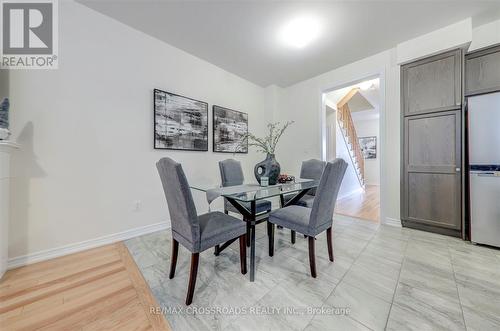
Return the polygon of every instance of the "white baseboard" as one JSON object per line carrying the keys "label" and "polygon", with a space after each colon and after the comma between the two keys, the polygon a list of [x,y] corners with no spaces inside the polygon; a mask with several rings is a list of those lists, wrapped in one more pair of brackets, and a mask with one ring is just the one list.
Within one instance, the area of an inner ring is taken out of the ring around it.
{"label": "white baseboard", "polygon": [[166,221],[144,226],[109,235],[104,236],[97,238],[63,246],[21,256],[9,258],[7,265],[7,269],[11,269],[30,264],[70,254],[105,245],[143,235],[167,229],[170,227],[170,221]]}
{"label": "white baseboard", "polygon": [[399,227],[402,227],[401,220],[393,218],[386,217],[384,222],[383,223],[387,225]]}

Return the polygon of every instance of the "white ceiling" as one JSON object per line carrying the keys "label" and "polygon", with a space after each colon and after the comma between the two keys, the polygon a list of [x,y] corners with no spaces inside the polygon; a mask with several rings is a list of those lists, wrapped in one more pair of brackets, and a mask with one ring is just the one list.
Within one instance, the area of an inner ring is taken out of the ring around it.
{"label": "white ceiling", "polygon": [[338,89],[325,94],[326,102],[331,108],[336,109],[336,104],[350,91],[355,88],[358,88],[358,92],[348,101],[349,108],[351,112],[352,117],[355,122],[358,121],[378,119],[380,115],[379,109],[380,105],[380,82],[379,77],[375,79],[369,80]]}
{"label": "white ceiling", "polygon": [[358,91],[355,95],[351,97],[352,98],[348,101],[348,105],[351,112],[352,113],[356,112],[360,112],[374,109],[374,106]]}
{"label": "white ceiling", "polygon": [[[500,12],[500,1],[412,1],[408,0],[390,1],[324,1],[320,2],[304,1],[295,2],[275,1],[179,1],[157,0],[153,1],[125,0],[76,0],[89,7],[207,61],[257,84],[263,86],[275,84],[284,87],[390,48],[401,42],[469,17],[477,18],[475,22],[487,21]],[[280,28],[290,20],[302,15],[317,16],[323,29],[321,35],[313,44],[301,49],[288,48],[279,42],[277,34]]]}
{"label": "white ceiling", "polygon": [[[349,92],[353,89],[357,88],[364,99],[376,109],[379,105],[380,101],[380,97],[379,93],[380,89],[380,78],[375,78],[363,81],[347,86],[331,91],[325,94],[326,99],[328,104],[336,110],[336,104]],[[354,105],[349,101],[349,107]],[[362,109],[356,109],[359,110],[364,110]]]}

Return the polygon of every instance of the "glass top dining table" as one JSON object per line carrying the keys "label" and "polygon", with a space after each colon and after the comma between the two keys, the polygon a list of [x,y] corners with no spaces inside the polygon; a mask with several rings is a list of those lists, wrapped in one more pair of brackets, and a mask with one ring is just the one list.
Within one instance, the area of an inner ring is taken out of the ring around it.
{"label": "glass top dining table", "polygon": [[199,191],[206,192],[207,196],[211,194],[218,197],[220,196],[241,202],[250,202],[294,193],[298,193],[307,190],[317,188],[319,184],[319,180],[302,179],[298,179],[293,182],[285,183],[280,183],[275,185],[263,186],[256,184],[246,184],[224,187],[216,187],[209,185],[190,185],[191,188]]}
{"label": "glass top dining table", "polygon": [[[253,282],[255,275],[255,225],[267,219],[268,219],[268,212],[256,213],[256,201],[276,197],[280,197],[280,207],[282,208],[294,204],[304,196],[310,190],[318,187],[320,180],[302,179],[298,179],[293,182],[287,183],[280,183],[275,185],[265,186],[261,186],[257,184],[247,184],[224,187],[216,187],[209,185],[191,185],[190,187],[195,190],[201,191],[206,193],[209,205],[214,200],[220,197],[225,198],[242,215],[247,227],[247,244],[250,248],[250,281]],[[217,255],[235,240],[216,246],[215,255]],[[292,231],[292,242],[295,242],[295,232]],[[287,199],[283,198],[286,194]]]}

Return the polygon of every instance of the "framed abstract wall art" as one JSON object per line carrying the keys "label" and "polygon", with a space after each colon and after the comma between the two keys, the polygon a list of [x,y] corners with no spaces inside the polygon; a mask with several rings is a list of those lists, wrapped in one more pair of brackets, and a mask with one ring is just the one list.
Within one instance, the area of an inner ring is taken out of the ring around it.
{"label": "framed abstract wall art", "polygon": [[156,89],[154,91],[154,149],[160,149],[183,150],[196,151],[208,151],[208,104],[204,102],[168,92]]}
{"label": "framed abstract wall art", "polygon": [[377,157],[377,137],[375,136],[371,136],[369,137],[362,137],[358,138],[361,149],[365,159],[376,159]]}
{"label": "framed abstract wall art", "polygon": [[230,109],[214,105],[213,108],[213,152],[234,153],[248,153],[248,141],[242,141],[248,133],[248,114]]}

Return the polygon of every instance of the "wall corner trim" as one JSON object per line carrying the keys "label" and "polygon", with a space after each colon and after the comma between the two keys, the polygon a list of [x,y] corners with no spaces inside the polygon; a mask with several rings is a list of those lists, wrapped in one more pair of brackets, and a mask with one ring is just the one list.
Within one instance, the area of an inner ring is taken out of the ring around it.
{"label": "wall corner trim", "polygon": [[113,234],[107,235],[93,239],[45,250],[17,257],[9,258],[7,265],[8,270],[27,265],[75,253],[121,241],[147,234],[170,228],[170,220],[161,222],[127,230]]}

